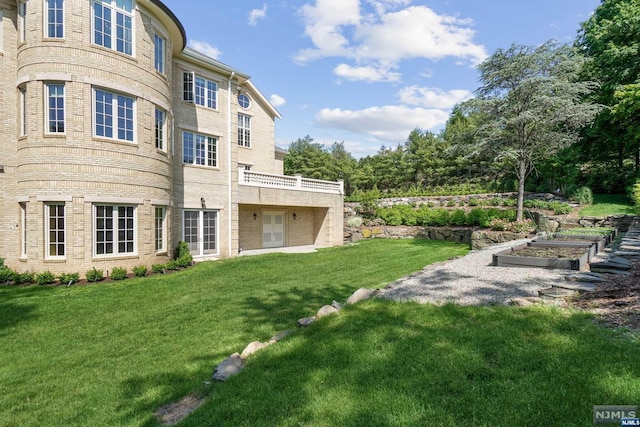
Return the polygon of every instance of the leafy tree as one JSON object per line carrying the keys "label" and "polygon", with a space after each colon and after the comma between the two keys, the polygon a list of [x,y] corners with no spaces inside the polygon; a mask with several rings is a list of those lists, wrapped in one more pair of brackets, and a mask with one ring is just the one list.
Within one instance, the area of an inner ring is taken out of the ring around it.
{"label": "leafy tree", "polygon": [[637,125],[640,108],[638,85],[640,84],[640,37],[640,0],[603,0],[590,18],[582,24],[576,43],[581,52],[587,59],[584,70],[587,79],[599,81],[601,85],[594,95],[595,102],[611,107],[599,113],[592,132],[588,132],[582,145],[585,159],[613,160],[618,174],[624,174],[625,160],[632,159],[637,174],[640,170],[640,138]]}
{"label": "leafy tree", "polygon": [[577,80],[583,64],[583,58],[573,49],[567,46],[558,46],[552,41],[536,47],[513,45],[508,49],[499,49],[479,66],[481,86],[476,92],[477,97],[462,104],[463,111],[474,112],[483,115],[483,122],[477,130],[474,141],[476,152],[490,152],[496,161],[504,161],[514,172],[518,180],[517,219],[522,221],[525,181],[537,162],[554,154],[562,148],[569,146],[578,140],[580,128],[591,123],[600,107],[583,99],[598,86],[593,82]]}

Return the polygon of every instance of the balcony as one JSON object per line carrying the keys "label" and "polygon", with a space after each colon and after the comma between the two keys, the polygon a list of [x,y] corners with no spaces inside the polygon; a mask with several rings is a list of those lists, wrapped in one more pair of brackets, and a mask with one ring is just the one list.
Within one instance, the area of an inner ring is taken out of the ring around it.
{"label": "balcony", "polygon": [[270,174],[239,169],[239,185],[287,190],[334,194],[342,196],[344,192],[344,181],[335,182],[305,178],[299,175],[291,176]]}

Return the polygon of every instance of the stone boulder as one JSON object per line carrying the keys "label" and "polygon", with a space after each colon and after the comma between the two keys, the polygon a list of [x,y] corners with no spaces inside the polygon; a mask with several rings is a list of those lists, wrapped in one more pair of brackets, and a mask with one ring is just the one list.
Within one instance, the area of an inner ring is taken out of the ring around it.
{"label": "stone boulder", "polygon": [[320,308],[316,314],[316,319],[319,319],[335,313],[338,313],[338,309],[330,305],[326,305],[321,308]]}
{"label": "stone boulder", "polygon": [[258,341],[254,341],[247,345],[243,351],[240,356],[242,360],[246,360],[249,356],[262,349],[269,346],[271,344],[267,343],[263,343]]}
{"label": "stone boulder", "polygon": [[239,353],[234,353],[214,368],[214,371],[212,376],[213,380],[224,381],[230,377],[239,373],[243,369],[244,365],[244,362]]}
{"label": "stone boulder", "polygon": [[354,304],[361,301],[369,299],[375,296],[379,291],[376,289],[361,288],[356,291],[347,299],[346,304]]}

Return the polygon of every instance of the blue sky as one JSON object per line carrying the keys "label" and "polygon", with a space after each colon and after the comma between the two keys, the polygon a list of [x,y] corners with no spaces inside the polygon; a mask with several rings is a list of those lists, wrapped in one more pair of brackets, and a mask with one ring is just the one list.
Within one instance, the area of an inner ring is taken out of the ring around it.
{"label": "blue sky", "polygon": [[189,46],[251,76],[254,83],[282,114],[282,119],[276,121],[276,144],[286,149],[291,142],[308,135],[328,147],[334,142],[344,142],[346,149],[357,158],[375,154],[382,145],[394,147],[404,142],[412,129],[417,127],[436,132],[443,128],[453,105],[472,96],[478,85],[478,75],[474,67],[498,48],[508,48],[511,44],[538,45],[550,39],[569,44],[575,39],[580,23],[587,20],[601,0],[414,0],[339,0],[259,1],[163,0],[185,26]]}

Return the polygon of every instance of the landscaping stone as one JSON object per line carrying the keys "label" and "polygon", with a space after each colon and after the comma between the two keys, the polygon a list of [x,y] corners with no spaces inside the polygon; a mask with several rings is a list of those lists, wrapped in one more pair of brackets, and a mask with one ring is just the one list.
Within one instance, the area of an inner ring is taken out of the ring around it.
{"label": "landscaping stone", "polygon": [[187,396],[177,402],[174,402],[160,407],[155,413],[156,416],[161,423],[165,425],[173,425],[178,423],[201,406],[205,401],[205,399],[200,399],[194,396]]}
{"label": "landscaping stone", "polygon": [[249,356],[262,349],[269,346],[271,344],[267,343],[263,343],[258,341],[254,341],[247,345],[243,351],[240,356],[242,360],[246,360]]}
{"label": "landscaping stone", "polygon": [[345,304],[340,303],[334,300],[331,305],[332,306],[338,310],[342,310]]}
{"label": "landscaping stone", "polygon": [[243,369],[244,365],[244,362],[239,353],[234,353],[226,359],[221,362],[214,370],[212,377],[215,380],[222,381],[226,381],[230,377],[239,373]]}
{"label": "landscaping stone", "polygon": [[273,344],[282,340],[292,333],[294,331],[292,330],[286,330],[277,334],[271,338],[269,342]]}
{"label": "landscaping stone", "polygon": [[524,298],[513,298],[512,300],[511,298],[511,303],[514,305],[522,307],[526,307],[534,305],[534,303]]}
{"label": "landscaping stone", "polygon": [[308,317],[299,319],[298,322],[298,326],[303,327],[309,326],[311,324],[316,320],[316,317],[314,316],[312,317]]}
{"label": "landscaping stone", "polygon": [[369,299],[375,296],[379,291],[375,289],[360,288],[356,291],[347,299],[346,304],[354,304],[361,301]]}
{"label": "landscaping stone", "polygon": [[330,305],[326,305],[321,308],[320,308],[316,314],[316,319],[319,319],[335,313],[338,313],[338,309]]}

